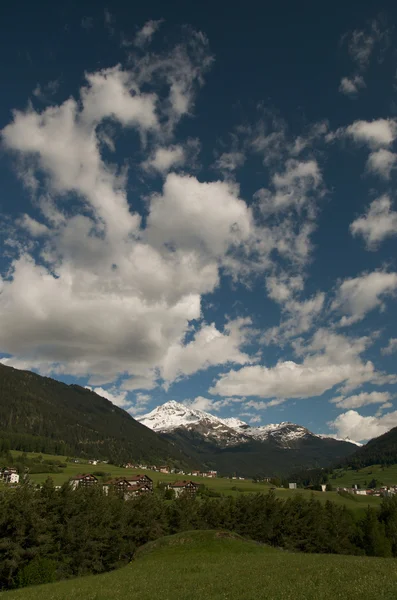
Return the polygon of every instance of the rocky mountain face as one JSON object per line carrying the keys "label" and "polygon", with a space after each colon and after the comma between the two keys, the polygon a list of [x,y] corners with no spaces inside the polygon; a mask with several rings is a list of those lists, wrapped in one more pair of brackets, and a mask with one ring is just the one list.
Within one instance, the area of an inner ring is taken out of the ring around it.
{"label": "rocky mountain face", "polygon": [[257,427],[252,427],[243,421],[235,418],[222,419],[206,412],[191,408],[174,401],[170,401],[139,418],[141,423],[181,447],[184,452],[210,468],[214,468],[224,473],[250,476],[260,474],[265,475],[286,474],[297,468],[326,466],[352,453],[357,448],[352,441],[338,440],[325,436],[316,435],[303,426],[288,422]]}

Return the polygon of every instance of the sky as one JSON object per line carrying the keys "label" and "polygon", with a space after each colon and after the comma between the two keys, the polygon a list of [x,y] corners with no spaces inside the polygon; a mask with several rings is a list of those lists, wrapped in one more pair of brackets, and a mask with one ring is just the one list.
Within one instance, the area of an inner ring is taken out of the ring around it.
{"label": "sky", "polygon": [[365,441],[397,425],[397,263],[397,206],[395,190],[397,171],[397,8],[391,3],[362,2],[358,11],[347,2],[268,5],[257,2],[234,7],[228,3],[145,2],[142,7],[128,2],[30,3],[24,1],[1,8],[0,185],[1,239],[0,268],[0,359],[4,364],[33,371],[66,382],[89,387],[137,417],[170,399],[225,417],[235,416],[255,425],[292,421],[315,431]]}

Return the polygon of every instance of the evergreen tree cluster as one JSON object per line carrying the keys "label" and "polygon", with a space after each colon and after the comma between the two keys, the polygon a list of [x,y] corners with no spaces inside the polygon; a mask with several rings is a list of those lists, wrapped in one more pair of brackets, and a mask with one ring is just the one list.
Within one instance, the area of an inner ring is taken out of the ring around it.
{"label": "evergreen tree cluster", "polygon": [[0,491],[0,589],[7,589],[89,574],[97,574],[117,568],[131,561],[138,547],[162,536],[193,529],[221,529],[230,530],[257,541],[293,551],[378,556],[397,556],[397,497],[385,498],[379,511],[368,507],[364,516],[358,521],[350,511],[329,501],[323,504],[313,498],[309,502],[298,495],[285,500],[277,499],[273,493],[214,498],[201,495],[200,500],[181,496],[176,499],[166,499],[165,492],[158,490],[152,495],[125,500],[116,493],[104,494],[99,486],[73,491],[67,483],[58,491],[49,478],[40,490],[24,484],[13,490]]}
{"label": "evergreen tree cluster", "polygon": [[366,445],[360,448],[347,458],[341,462],[340,466],[345,467],[349,466],[355,469],[359,469],[373,465],[389,465],[397,463],[397,426],[386,433],[369,441]]}

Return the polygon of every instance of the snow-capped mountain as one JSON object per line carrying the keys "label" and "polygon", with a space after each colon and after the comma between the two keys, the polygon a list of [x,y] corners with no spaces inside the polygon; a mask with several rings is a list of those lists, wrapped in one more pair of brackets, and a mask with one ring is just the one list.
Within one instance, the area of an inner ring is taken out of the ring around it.
{"label": "snow-capped mountain", "polygon": [[169,401],[139,418],[140,422],[180,448],[186,455],[207,468],[217,470],[223,474],[235,474],[243,476],[285,474],[291,473],[301,468],[322,467],[330,465],[352,453],[356,447],[351,443],[314,434],[304,427],[290,422],[253,427],[238,418],[228,418],[222,419],[209,413],[173,401]]}
{"label": "snow-capped mountain", "polygon": [[175,401],[169,401],[138,419],[142,424],[159,433],[170,433],[180,429],[194,431],[223,447],[246,443],[253,439],[260,441],[272,441],[278,445],[286,448],[295,446],[297,441],[306,437],[329,438],[333,436],[323,436],[314,434],[304,427],[290,422],[284,422],[277,424],[271,424],[259,427],[253,427],[238,418],[228,418],[222,419],[201,410],[191,408]]}

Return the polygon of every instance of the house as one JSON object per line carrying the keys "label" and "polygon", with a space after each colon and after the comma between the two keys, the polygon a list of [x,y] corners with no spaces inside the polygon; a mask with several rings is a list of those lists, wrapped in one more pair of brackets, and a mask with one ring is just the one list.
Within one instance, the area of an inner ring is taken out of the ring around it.
{"label": "house", "polygon": [[[201,473],[201,476],[210,478],[214,478],[217,477],[217,471],[212,471],[212,470],[210,471]],[[196,473],[195,471],[194,474]]]}
{"label": "house", "polygon": [[90,459],[88,462],[88,464],[94,465],[94,466],[98,464],[98,460],[94,459]]}
{"label": "house", "polygon": [[135,497],[148,494],[152,492],[152,488],[148,485],[146,484],[142,484],[140,485],[134,486],[130,486],[124,490],[124,499],[128,499],[132,497]]}
{"label": "house", "polygon": [[129,481],[125,478],[114,478],[107,481],[103,484],[103,490],[107,495],[111,487],[118,491],[123,492],[128,488],[130,487],[130,485]]}
{"label": "house", "polygon": [[78,488],[79,487],[89,487],[98,483],[98,478],[91,474],[80,474],[70,479],[70,484],[73,489],[74,490]]}
{"label": "house", "polygon": [[320,484],[321,486],[321,491],[324,492],[326,491],[326,484]]}
{"label": "house", "polygon": [[132,464],[132,463],[128,463],[124,465],[124,468],[136,468],[135,465]]}
{"label": "house", "polygon": [[4,467],[0,472],[0,477],[5,483],[14,484],[19,483],[19,474],[17,473],[17,469],[12,467]]}
{"label": "house", "polygon": [[201,472],[197,470],[193,470],[191,473],[192,476],[201,476]]}
{"label": "house", "polygon": [[170,473],[170,468],[167,466],[161,466],[159,469],[160,474],[161,473],[168,474]]}
{"label": "house", "polygon": [[196,494],[199,486],[196,482],[183,480],[181,481],[176,481],[173,483],[167,485],[167,489],[170,489],[174,491],[176,497],[178,497],[182,494],[188,495],[192,497]]}
{"label": "house", "polygon": [[289,483],[289,489],[297,489],[297,483]]}
{"label": "house", "polygon": [[145,474],[136,474],[138,475],[130,476],[126,476],[125,479],[129,484],[131,486],[147,485],[150,489],[151,490],[153,490],[153,480]]}

